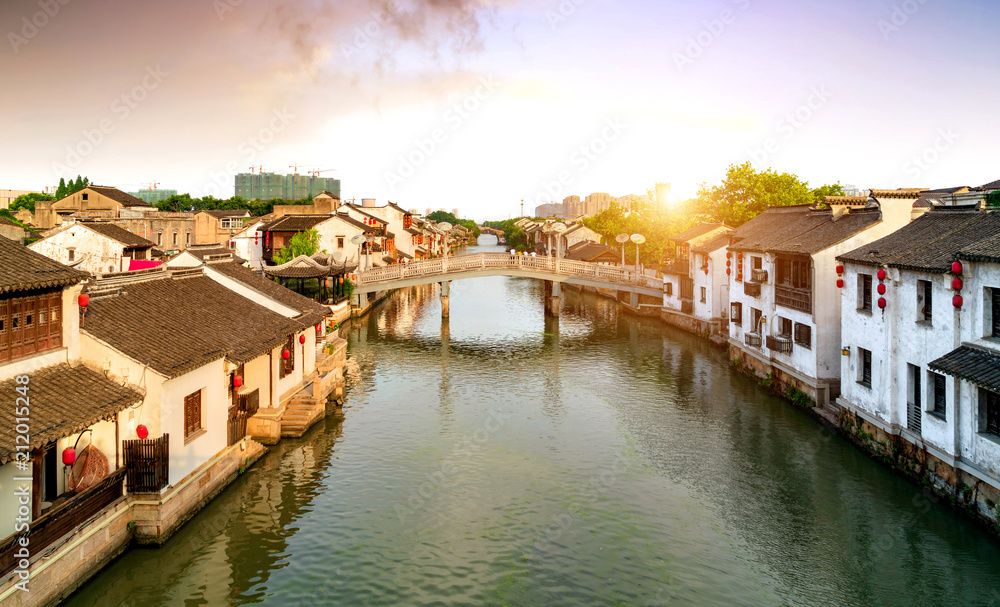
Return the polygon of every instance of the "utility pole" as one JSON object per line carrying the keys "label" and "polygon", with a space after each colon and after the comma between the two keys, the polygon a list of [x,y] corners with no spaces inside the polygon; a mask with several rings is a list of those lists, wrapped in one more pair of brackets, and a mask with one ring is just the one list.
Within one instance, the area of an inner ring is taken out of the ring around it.
{"label": "utility pole", "polygon": [[522,217],[524,217],[524,201],[523,199],[521,200],[520,215]]}

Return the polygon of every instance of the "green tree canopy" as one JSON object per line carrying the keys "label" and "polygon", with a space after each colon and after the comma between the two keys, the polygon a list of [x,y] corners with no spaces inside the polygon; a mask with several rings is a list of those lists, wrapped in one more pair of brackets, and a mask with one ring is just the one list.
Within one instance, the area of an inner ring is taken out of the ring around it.
{"label": "green tree canopy", "polygon": [[472,219],[460,219],[450,212],[442,211],[436,211],[426,216],[426,218],[438,223],[443,222],[448,222],[454,225],[461,225],[471,231],[474,237],[478,238],[481,233],[480,227]]}
{"label": "green tree canopy", "polygon": [[787,206],[813,203],[815,198],[807,183],[802,181],[795,175],[787,173],[778,173],[771,169],[760,172],[753,168],[749,161],[741,165],[731,165],[721,185],[709,186],[704,183],[700,185],[695,202],[695,212],[712,221],[721,221],[734,226],[740,225],[764,211],[768,206]]}
{"label": "green tree canopy", "polygon": [[286,263],[301,255],[312,256],[319,250],[319,242],[320,236],[318,231],[314,229],[296,233],[290,240],[287,245],[278,252],[274,257],[275,263],[279,265]]}
{"label": "green tree canopy", "polygon": [[42,193],[31,192],[17,197],[12,202],[9,207],[10,212],[15,212],[21,209],[28,209],[31,213],[35,213],[35,203],[40,200],[49,201],[56,199],[53,196]]}
{"label": "green tree canopy", "polygon": [[89,185],[90,185],[89,178],[78,175],[76,180],[70,179],[68,182],[65,178],[61,178],[55,194],[55,199],[61,199],[83,189]]}
{"label": "green tree canopy", "polygon": [[845,194],[843,188],[839,182],[832,184],[827,184],[814,189],[812,191],[814,202],[818,203],[822,202],[826,196],[844,196]]}
{"label": "green tree canopy", "polygon": [[987,194],[985,199],[987,207],[1000,207],[1000,190],[995,190]]}

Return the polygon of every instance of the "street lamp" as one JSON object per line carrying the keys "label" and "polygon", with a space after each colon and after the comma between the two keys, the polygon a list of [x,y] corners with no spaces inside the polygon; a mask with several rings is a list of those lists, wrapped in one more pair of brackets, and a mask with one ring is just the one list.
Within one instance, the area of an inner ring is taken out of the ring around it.
{"label": "street lamp", "polygon": [[561,234],[568,229],[564,223],[560,222],[556,222],[550,226],[550,230],[554,233],[556,240],[557,248],[556,246],[557,253],[556,257],[558,258],[562,256],[561,247]]}
{"label": "street lamp", "polygon": [[641,234],[636,234],[631,235],[630,240],[636,244],[636,272],[639,273],[640,272],[639,263],[639,245],[644,243],[646,241],[645,237]]}
{"label": "street lamp", "polygon": [[[362,234],[358,234],[351,238],[351,243],[358,246],[358,258],[360,262],[361,245],[367,241],[366,237]],[[368,269],[366,263],[366,269]]]}
{"label": "street lamp", "polygon": [[448,255],[448,237],[450,232],[453,228],[452,224],[448,222],[442,222],[437,224],[437,228],[444,232],[444,249],[443,254],[446,258]]}
{"label": "street lamp", "polygon": [[625,263],[625,245],[630,239],[629,235],[625,233],[621,233],[616,236],[616,241],[621,244],[622,260],[622,265],[624,269]]}

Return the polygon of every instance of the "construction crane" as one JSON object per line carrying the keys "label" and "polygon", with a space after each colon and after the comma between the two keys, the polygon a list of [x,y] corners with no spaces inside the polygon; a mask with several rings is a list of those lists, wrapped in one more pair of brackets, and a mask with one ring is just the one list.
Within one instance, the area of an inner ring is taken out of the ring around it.
{"label": "construction crane", "polygon": [[323,170],[311,170],[307,172],[314,178],[318,178],[320,173],[334,171],[337,169],[327,169]]}
{"label": "construction crane", "polygon": [[145,184],[149,190],[154,190],[158,188],[159,182],[158,182],[154,180],[154,182]]}
{"label": "construction crane", "polygon": [[298,176],[298,171],[297,169],[298,165],[296,164],[294,165],[289,165],[288,169],[289,168],[293,168],[294,172],[293,174],[295,178],[296,177]]}

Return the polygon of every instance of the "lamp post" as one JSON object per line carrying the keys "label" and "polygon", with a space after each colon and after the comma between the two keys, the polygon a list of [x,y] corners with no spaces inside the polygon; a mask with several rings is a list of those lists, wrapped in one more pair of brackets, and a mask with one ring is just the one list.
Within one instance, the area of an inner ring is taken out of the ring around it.
{"label": "lamp post", "polygon": [[636,244],[636,266],[635,264],[637,275],[640,271],[639,256],[639,245],[644,243],[646,239],[642,234],[636,234],[631,235],[630,240]]}
{"label": "lamp post", "polygon": [[448,244],[449,246],[449,234],[453,227],[449,222],[442,222],[437,224],[437,228],[444,233],[443,266],[443,270],[447,272],[447,259],[449,251]]}
{"label": "lamp post", "polygon": [[358,234],[351,238],[352,243],[358,246],[358,259],[360,265],[361,253],[361,248],[362,244],[366,242],[366,237],[362,234]]}
{"label": "lamp post", "polygon": [[620,245],[621,250],[622,254],[622,266],[624,270],[625,264],[625,245],[630,239],[629,235],[625,233],[621,233],[616,236],[616,240]]}
{"label": "lamp post", "polygon": [[561,234],[568,229],[564,223],[560,222],[555,222],[550,228],[556,239],[556,270],[558,273],[560,261],[559,261],[562,256],[562,245]]}

